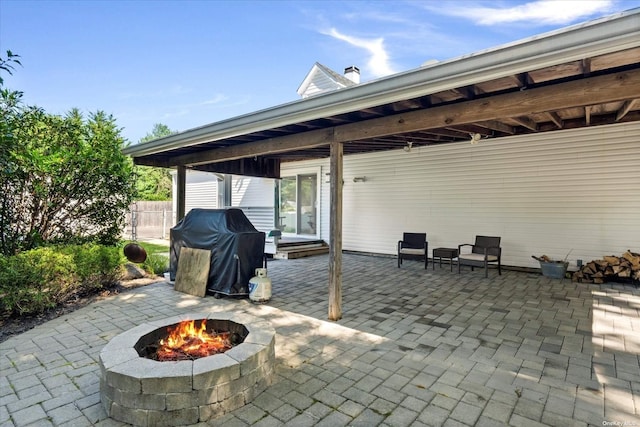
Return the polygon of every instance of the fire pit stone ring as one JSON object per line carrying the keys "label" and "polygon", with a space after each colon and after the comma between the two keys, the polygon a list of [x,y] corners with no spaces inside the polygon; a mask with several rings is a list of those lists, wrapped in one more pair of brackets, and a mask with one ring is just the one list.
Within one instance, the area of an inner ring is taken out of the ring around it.
{"label": "fire pit stone ring", "polygon": [[[194,313],[166,318],[137,326],[114,337],[100,352],[99,361],[101,372],[100,391],[102,404],[109,417],[138,426],[179,425],[194,424],[214,418],[245,405],[272,383],[275,370],[275,331],[268,321],[245,314],[221,312],[212,314]],[[222,353],[198,359],[160,362],[140,356],[135,347],[142,338],[188,319],[194,320],[205,319],[209,322],[230,323],[243,326],[247,333],[243,342]]]}

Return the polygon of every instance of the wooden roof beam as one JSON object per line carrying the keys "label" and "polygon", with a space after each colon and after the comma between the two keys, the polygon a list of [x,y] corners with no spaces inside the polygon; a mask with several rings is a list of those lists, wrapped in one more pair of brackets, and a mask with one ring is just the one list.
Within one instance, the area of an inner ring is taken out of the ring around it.
{"label": "wooden roof beam", "polygon": [[564,125],[563,121],[559,115],[555,112],[545,112],[544,114],[549,120],[555,124],[558,129],[562,129]]}
{"label": "wooden roof beam", "polygon": [[510,80],[520,89],[525,88],[529,85],[531,81],[529,76],[528,73],[519,73],[521,74],[513,75],[509,76]]}
{"label": "wooden roof beam", "polygon": [[432,130],[483,121],[499,120],[502,118],[524,116],[531,114],[603,103],[625,101],[631,93],[640,93],[640,69],[636,69],[617,73],[514,92],[463,102],[450,104],[347,124],[331,128],[312,130],[306,132],[226,147],[213,148],[168,159],[171,165],[180,165],[201,164],[255,156],[274,154],[323,146],[334,140],[341,142],[354,141],[397,134],[424,131],[436,133]]}
{"label": "wooden roof beam", "polygon": [[344,141],[362,139],[378,136],[447,127],[480,121],[495,120],[506,117],[522,116],[547,111],[552,111],[602,103],[615,102],[627,99],[630,93],[640,93],[640,70],[632,70],[545,86],[524,91],[512,92],[476,100],[433,107],[429,109],[413,111],[392,116],[388,116],[362,122],[349,124],[335,128],[335,138]]}
{"label": "wooden roof beam", "polygon": [[400,102],[400,108],[405,109],[414,109],[423,108],[424,106],[420,99],[418,98],[413,98],[415,99],[411,99],[404,101]]}
{"label": "wooden roof beam", "polygon": [[471,85],[467,86],[454,89],[451,91],[461,96],[462,98],[470,100],[470,99],[474,99],[476,95],[475,87],[474,85]]}
{"label": "wooden roof beam", "polygon": [[378,107],[370,107],[372,108],[368,108],[360,110],[360,112],[374,116],[383,116],[384,114],[384,112]]}
{"label": "wooden roof beam", "polygon": [[484,136],[491,136],[493,132],[487,131],[485,127],[477,126],[474,122],[469,124],[461,125],[455,128],[446,128],[449,130],[456,132],[456,134],[451,136],[457,138],[468,139],[470,133],[478,133]]}
{"label": "wooden roof beam", "polygon": [[419,98],[416,98],[416,101],[417,99],[419,103],[421,108],[427,108],[432,106],[432,102],[431,97],[430,95],[426,95]]}
{"label": "wooden roof beam", "polygon": [[439,137],[458,138],[462,135],[467,135],[467,132],[456,129],[452,129],[447,127],[443,128],[437,129],[430,129],[423,131],[428,133]]}
{"label": "wooden roof beam", "polygon": [[591,58],[585,58],[580,61],[580,63],[581,71],[584,77],[586,77],[590,76],[591,72]]}
{"label": "wooden roof beam", "polygon": [[476,122],[477,125],[489,129],[510,135],[517,133],[513,126],[508,125],[502,122],[495,120],[484,121]]}
{"label": "wooden roof beam", "polygon": [[465,128],[470,124],[460,124],[456,127],[446,127],[445,130],[451,131],[451,132],[450,136],[455,137],[467,137],[470,132],[471,131]]}
{"label": "wooden roof beam", "polygon": [[335,139],[334,132],[336,127],[312,130],[300,133],[273,138],[232,146],[211,149],[204,151],[178,156],[171,159],[171,163],[175,165],[196,165],[219,162],[238,159],[248,157],[281,153],[291,151],[302,150],[326,145],[331,141]]}
{"label": "wooden roof beam", "polygon": [[639,100],[640,99],[632,99],[634,100],[629,100],[625,101],[623,105],[618,111],[616,117],[616,122],[621,120],[624,117],[638,104]]}
{"label": "wooden roof beam", "polygon": [[408,136],[407,135],[407,139],[412,141],[415,142],[434,142],[439,141],[443,138],[439,135],[430,133],[431,132],[423,132],[425,133],[416,134],[412,134]]}
{"label": "wooden roof beam", "polygon": [[533,131],[537,131],[538,130],[538,126],[536,122],[527,117],[522,116],[524,117],[511,117],[510,119],[514,121],[520,125],[528,129]]}
{"label": "wooden roof beam", "polygon": [[[596,126],[612,124],[616,123],[615,119],[616,113],[610,113],[608,114],[600,114],[592,116],[590,126]],[[571,129],[584,128],[585,126],[584,117],[578,117],[580,118],[566,119],[563,121],[564,125],[563,129]],[[638,121],[640,121],[640,111],[636,110],[626,115],[619,123]],[[541,132],[556,131],[557,129],[553,123],[547,122],[539,124],[539,131]]]}

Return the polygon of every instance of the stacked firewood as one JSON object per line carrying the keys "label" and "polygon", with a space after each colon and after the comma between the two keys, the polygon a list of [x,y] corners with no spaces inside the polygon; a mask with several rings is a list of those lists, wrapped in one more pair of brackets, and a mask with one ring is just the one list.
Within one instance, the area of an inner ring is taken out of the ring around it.
{"label": "stacked firewood", "polygon": [[620,256],[605,256],[601,259],[591,261],[585,265],[579,270],[573,273],[572,277],[572,281],[576,282],[602,284],[607,281],[620,281],[620,279],[636,281],[640,281],[640,254],[629,251]]}

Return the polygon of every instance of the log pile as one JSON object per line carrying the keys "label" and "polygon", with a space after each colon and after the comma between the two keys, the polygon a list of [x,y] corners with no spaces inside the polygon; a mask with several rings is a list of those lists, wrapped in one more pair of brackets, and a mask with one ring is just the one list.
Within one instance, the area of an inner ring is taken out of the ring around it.
{"label": "log pile", "polygon": [[605,256],[601,259],[591,261],[585,265],[579,270],[573,273],[572,277],[572,281],[576,282],[587,283],[601,284],[608,281],[623,281],[627,280],[636,281],[640,281],[640,254],[629,251],[620,256]]}

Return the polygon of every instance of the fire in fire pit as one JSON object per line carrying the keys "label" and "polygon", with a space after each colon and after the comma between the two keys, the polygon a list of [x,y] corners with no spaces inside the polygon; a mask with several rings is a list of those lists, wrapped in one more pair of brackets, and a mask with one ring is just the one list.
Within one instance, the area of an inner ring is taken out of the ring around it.
{"label": "fire in fire pit", "polygon": [[230,321],[204,318],[195,320],[185,320],[154,331],[141,337],[134,347],[141,357],[161,362],[170,361],[193,360],[222,353],[243,342],[248,333],[243,325]]}
{"label": "fire in fire pit", "polygon": [[167,336],[162,338],[143,347],[139,352],[141,356],[154,360],[163,361],[193,360],[225,352],[243,341],[243,337],[238,332],[208,330],[206,318],[199,320],[187,320],[167,328]]}

